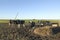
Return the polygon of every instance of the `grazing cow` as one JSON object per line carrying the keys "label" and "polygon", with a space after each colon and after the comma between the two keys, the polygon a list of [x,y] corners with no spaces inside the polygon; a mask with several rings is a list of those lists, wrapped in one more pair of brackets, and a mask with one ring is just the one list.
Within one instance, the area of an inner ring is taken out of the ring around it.
{"label": "grazing cow", "polygon": [[34,27],[35,26],[35,22],[32,22],[31,25],[31,27]]}
{"label": "grazing cow", "polygon": [[45,26],[51,26],[53,24],[49,21],[46,21],[45,24]]}
{"label": "grazing cow", "polygon": [[10,20],[9,24],[10,26],[14,25],[18,25],[19,28],[21,24],[23,27],[25,22],[24,20],[23,20]]}
{"label": "grazing cow", "polygon": [[40,24],[41,27],[46,26],[51,26],[52,23],[48,21],[41,21]]}
{"label": "grazing cow", "polygon": [[56,28],[52,28],[53,35],[54,34],[60,33],[60,27],[54,27]]}
{"label": "grazing cow", "polygon": [[40,21],[40,25],[42,28],[45,24],[44,21]]}

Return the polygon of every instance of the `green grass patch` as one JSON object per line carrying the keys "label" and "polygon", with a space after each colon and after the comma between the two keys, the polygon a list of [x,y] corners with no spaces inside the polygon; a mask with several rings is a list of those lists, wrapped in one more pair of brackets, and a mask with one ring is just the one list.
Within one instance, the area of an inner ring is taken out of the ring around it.
{"label": "green grass patch", "polygon": [[0,23],[9,23],[9,20],[0,20]]}

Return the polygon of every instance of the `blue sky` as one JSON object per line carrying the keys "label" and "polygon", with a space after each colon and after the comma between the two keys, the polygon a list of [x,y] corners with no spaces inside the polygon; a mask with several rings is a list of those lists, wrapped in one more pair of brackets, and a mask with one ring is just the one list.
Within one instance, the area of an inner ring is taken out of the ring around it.
{"label": "blue sky", "polygon": [[17,19],[60,19],[60,0],[0,0],[0,19],[15,19],[16,14],[18,13]]}

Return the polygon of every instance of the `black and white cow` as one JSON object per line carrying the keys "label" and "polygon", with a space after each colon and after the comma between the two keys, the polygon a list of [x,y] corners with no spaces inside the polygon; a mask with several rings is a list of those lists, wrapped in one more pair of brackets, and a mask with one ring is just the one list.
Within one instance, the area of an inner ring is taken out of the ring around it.
{"label": "black and white cow", "polygon": [[29,21],[29,25],[32,29],[35,25],[35,22],[31,21]]}
{"label": "black and white cow", "polygon": [[40,21],[40,25],[41,27],[46,26],[51,26],[53,24],[49,21]]}
{"label": "black and white cow", "polygon": [[23,20],[10,20],[9,24],[10,26],[14,25],[18,25],[19,28],[21,26],[19,25],[25,26],[24,23],[26,22]]}
{"label": "black and white cow", "polygon": [[35,26],[35,22],[32,22],[31,25],[31,27],[34,27]]}
{"label": "black and white cow", "polygon": [[49,21],[45,21],[45,26],[51,26],[53,24]]}

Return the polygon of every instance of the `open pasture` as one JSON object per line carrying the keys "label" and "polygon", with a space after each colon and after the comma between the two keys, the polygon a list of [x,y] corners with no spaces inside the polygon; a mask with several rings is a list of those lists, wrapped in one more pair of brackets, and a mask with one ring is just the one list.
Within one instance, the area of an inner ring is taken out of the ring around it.
{"label": "open pasture", "polygon": [[[16,28],[12,28],[8,25],[9,21],[10,20],[0,20],[0,40],[59,40],[60,38],[60,33],[59,33],[55,35],[46,36],[42,36],[36,35],[31,31],[28,30],[33,30],[33,27],[32,29],[28,24],[30,20],[25,20],[25,24],[27,24],[28,26],[19,28],[18,29],[16,25]],[[59,23],[60,25],[60,20],[48,20],[48,21],[56,23]],[[33,21],[36,23],[38,22],[38,20],[32,20]],[[39,20],[39,22],[40,21],[42,20]],[[43,19],[43,21],[44,21],[44,20]]]}

